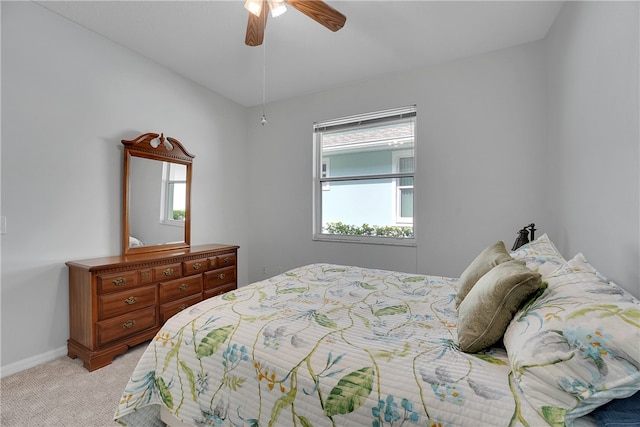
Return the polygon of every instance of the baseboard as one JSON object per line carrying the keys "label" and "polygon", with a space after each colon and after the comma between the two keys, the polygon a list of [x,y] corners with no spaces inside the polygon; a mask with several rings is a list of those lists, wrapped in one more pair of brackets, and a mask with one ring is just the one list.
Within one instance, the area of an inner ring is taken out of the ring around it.
{"label": "baseboard", "polygon": [[0,367],[0,378],[2,378],[25,370],[67,355],[67,347],[65,346],[29,358]]}

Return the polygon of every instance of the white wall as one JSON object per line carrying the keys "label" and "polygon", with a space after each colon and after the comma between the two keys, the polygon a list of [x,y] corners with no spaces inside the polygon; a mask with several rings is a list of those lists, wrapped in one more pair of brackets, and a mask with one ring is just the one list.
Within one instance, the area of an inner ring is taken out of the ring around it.
{"label": "white wall", "polygon": [[[331,262],[405,271],[457,276],[482,248],[501,239],[512,245],[519,228],[535,220],[542,231],[550,227],[545,213],[543,183],[545,159],[545,106],[544,53],[543,44],[538,42],[408,73],[386,76],[302,97],[269,104],[266,111],[268,122],[264,127],[260,125],[261,108],[254,108],[249,112],[250,238],[249,279],[254,281],[264,277],[262,266],[267,266],[267,275],[311,262]],[[402,106],[417,104],[417,183],[415,196],[418,208],[416,227],[418,248],[386,247],[311,241],[312,209],[312,126],[315,121]]]}
{"label": "white wall", "polygon": [[640,206],[639,61],[639,2],[566,2],[545,41],[548,55],[547,84],[547,136],[549,155],[549,195],[548,212],[554,224],[554,240],[566,256],[572,256],[579,251],[599,270],[636,296],[640,296],[640,251],[639,236]]}
{"label": "white wall", "polygon": [[247,283],[247,247],[245,190],[248,180],[236,169],[246,156],[245,108],[178,76],[164,68],[30,2],[2,2],[2,215],[7,216],[7,234],[1,236],[2,263],[1,268],[2,368],[50,352],[64,351],[69,332],[68,277],[65,261],[118,254],[121,250],[122,139],[132,139],[145,132],[163,132],[178,139],[194,154],[192,201],[192,244],[225,243],[240,245],[239,266],[239,284]]}

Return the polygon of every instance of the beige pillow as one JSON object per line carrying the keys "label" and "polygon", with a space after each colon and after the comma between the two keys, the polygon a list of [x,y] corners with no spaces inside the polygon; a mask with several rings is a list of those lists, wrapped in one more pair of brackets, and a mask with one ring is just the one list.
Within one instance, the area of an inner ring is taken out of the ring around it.
{"label": "beige pillow", "polygon": [[498,265],[480,278],[459,306],[458,313],[458,338],[460,349],[466,352],[477,352],[499,341],[520,305],[541,287],[541,275],[527,268],[523,261],[513,260]]}
{"label": "beige pillow", "polygon": [[484,249],[471,263],[460,276],[457,287],[457,292],[455,305],[457,309],[460,304],[479,279],[497,265],[508,261],[513,260],[506,248],[503,241],[499,241]]}

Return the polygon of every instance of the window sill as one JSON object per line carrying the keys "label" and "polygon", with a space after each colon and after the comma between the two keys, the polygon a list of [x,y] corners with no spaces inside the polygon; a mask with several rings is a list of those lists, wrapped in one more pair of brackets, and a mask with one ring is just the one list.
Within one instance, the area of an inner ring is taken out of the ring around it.
{"label": "window sill", "polygon": [[162,220],[161,219],[160,224],[178,227],[184,227],[185,223],[185,221],[183,220]]}
{"label": "window sill", "polygon": [[317,241],[346,243],[367,244],[380,245],[413,247],[417,246],[416,239],[414,238],[403,238],[383,237],[361,236],[318,234],[314,234],[312,240]]}

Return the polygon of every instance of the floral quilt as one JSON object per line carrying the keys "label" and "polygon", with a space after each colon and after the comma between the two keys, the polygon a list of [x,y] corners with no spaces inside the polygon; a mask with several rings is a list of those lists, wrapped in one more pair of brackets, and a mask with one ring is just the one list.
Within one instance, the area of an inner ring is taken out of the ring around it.
{"label": "floral quilt", "polygon": [[325,264],[305,266],[202,302],[176,315],[167,322],[147,348],[124,391],[115,415],[119,424],[134,426],[163,425],[159,418],[160,405],[186,424],[216,426],[386,426],[539,426],[548,424],[522,397],[511,372],[506,350],[496,348],[477,354],[462,353],[457,346],[455,299],[456,279]]}

